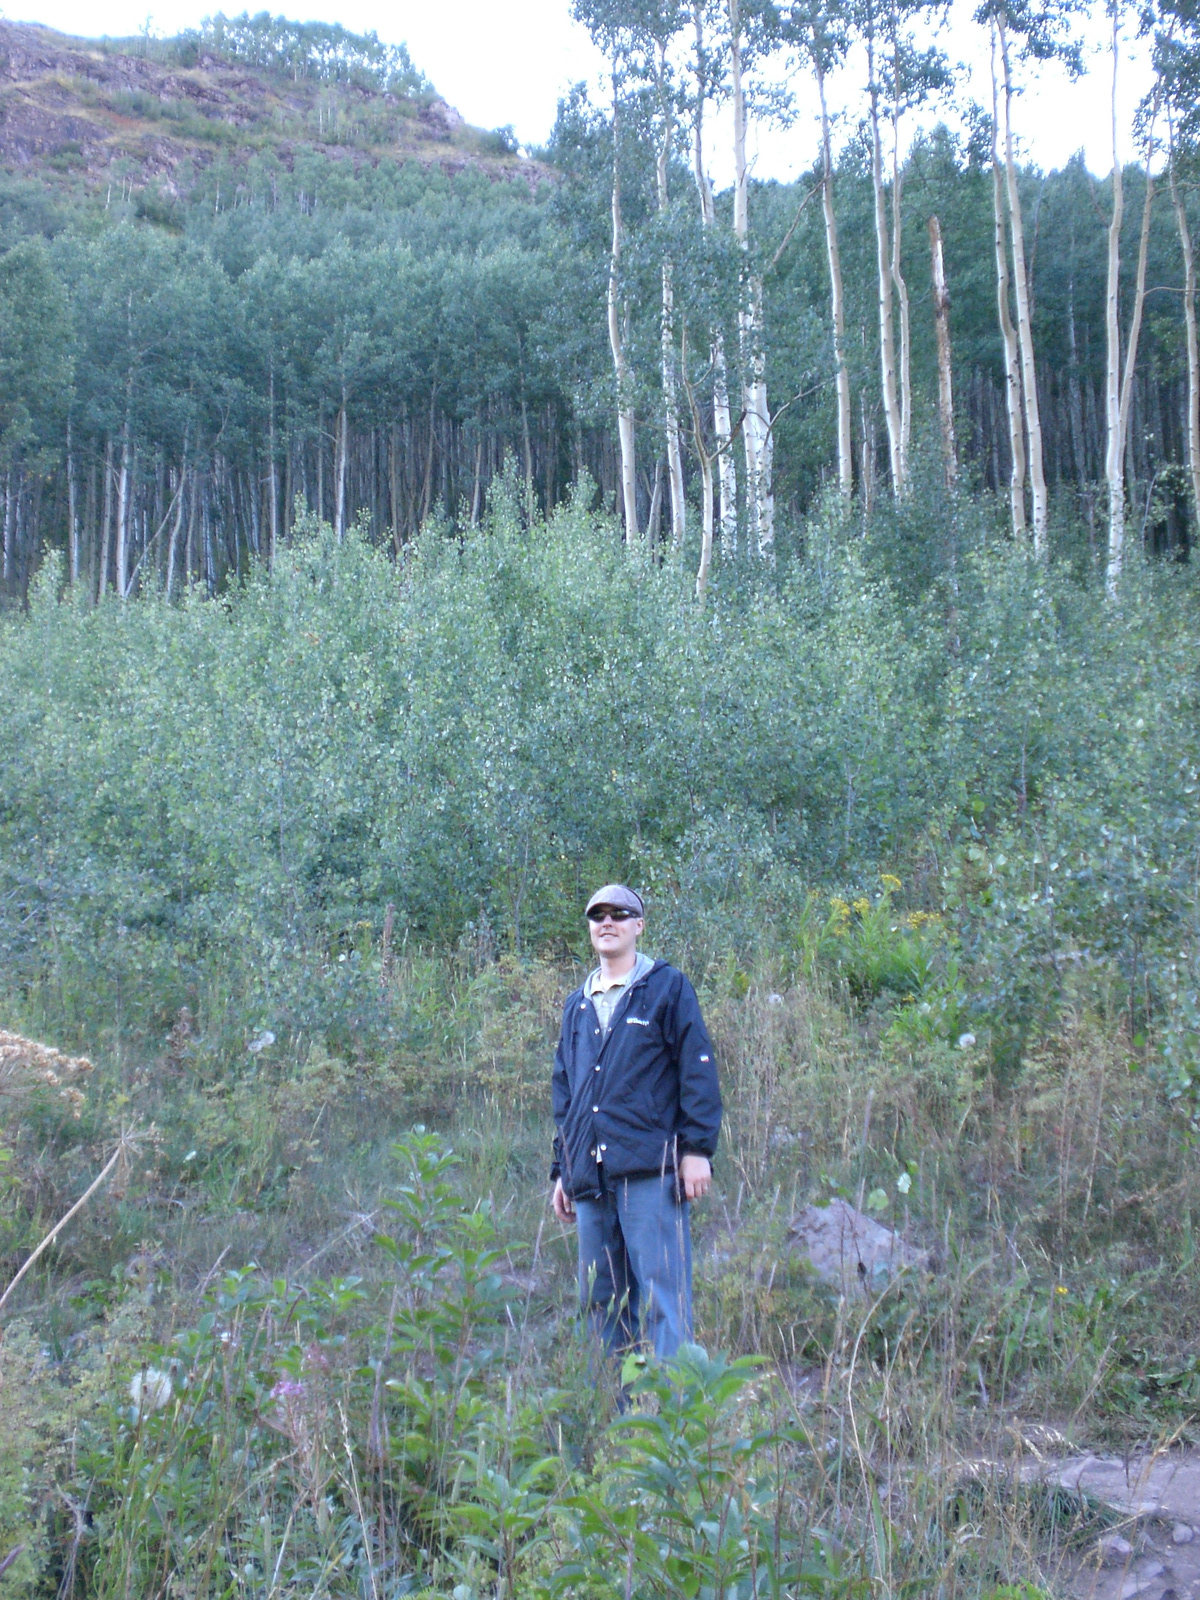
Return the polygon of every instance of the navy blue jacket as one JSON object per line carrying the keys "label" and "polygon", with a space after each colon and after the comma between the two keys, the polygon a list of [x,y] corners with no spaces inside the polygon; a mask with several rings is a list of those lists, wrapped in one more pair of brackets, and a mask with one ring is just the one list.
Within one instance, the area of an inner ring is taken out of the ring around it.
{"label": "navy blue jacket", "polygon": [[722,1107],[712,1050],[693,986],[683,974],[660,959],[619,1000],[603,1044],[596,1010],[581,985],[566,1001],[551,1085],[555,1130],[553,1178],[561,1177],[567,1195],[584,1199],[600,1193],[597,1154],[611,1179],[674,1172],[682,1155],[693,1152],[711,1158],[716,1150]]}

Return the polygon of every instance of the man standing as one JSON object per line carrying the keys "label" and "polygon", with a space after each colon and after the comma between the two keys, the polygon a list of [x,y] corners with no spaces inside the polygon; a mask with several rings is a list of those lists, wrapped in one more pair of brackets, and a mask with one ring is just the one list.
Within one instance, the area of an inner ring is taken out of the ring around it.
{"label": "man standing", "polygon": [[566,1001],[552,1084],[554,1122],[553,1208],[560,1221],[578,1223],[580,1306],[610,1351],[644,1339],[662,1360],[692,1338],[690,1203],[708,1193],[721,1118],[721,1101],[711,1047],[692,984],[677,969],[636,950],[645,923],[642,897],[622,884],[599,888],[586,906],[591,941],[601,964]]}

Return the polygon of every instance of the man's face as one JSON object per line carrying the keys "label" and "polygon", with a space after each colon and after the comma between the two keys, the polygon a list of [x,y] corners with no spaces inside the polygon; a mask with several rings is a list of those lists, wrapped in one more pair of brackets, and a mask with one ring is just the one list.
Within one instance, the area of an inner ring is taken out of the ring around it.
{"label": "man's face", "polygon": [[618,921],[612,914],[612,907],[595,907],[594,912],[604,911],[603,919],[589,918],[588,924],[592,946],[598,955],[608,960],[620,962],[635,950],[636,942],[644,927],[644,919],[632,915]]}

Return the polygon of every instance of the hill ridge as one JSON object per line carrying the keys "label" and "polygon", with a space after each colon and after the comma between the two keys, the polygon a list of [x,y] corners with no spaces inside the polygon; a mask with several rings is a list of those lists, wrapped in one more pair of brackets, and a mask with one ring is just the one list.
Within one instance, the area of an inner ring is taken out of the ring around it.
{"label": "hill ridge", "polygon": [[198,48],[187,65],[164,57],[172,42],[150,41],[142,53],[122,47],[127,41],[92,40],[61,34],[39,24],[0,21],[0,168],[62,188],[98,191],[119,181],[125,189],[155,189],[175,199],[187,171],[203,170],[222,156],[239,163],[270,149],[289,171],[299,149],[314,149],[336,160],[436,164],[449,174],[475,167],[500,178],[524,176],[535,185],[546,174],[539,164],[520,157],[503,134],[474,128],[436,92],[400,93],[362,83],[293,78]]}

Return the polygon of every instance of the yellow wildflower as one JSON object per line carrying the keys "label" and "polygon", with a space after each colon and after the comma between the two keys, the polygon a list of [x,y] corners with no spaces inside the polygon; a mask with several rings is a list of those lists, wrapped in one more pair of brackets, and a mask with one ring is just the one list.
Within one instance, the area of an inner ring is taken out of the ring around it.
{"label": "yellow wildflower", "polygon": [[829,901],[833,916],[839,921],[849,920],[851,907],[841,896],[832,896]]}
{"label": "yellow wildflower", "polygon": [[866,915],[870,909],[870,901],[864,896],[859,896],[853,902],[853,909],[860,917]]}
{"label": "yellow wildflower", "polygon": [[892,874],[888,873],[883,873],[880,880],[883,887],[886,891],[893,892],[897,892],[903,887],[900,879]]}

